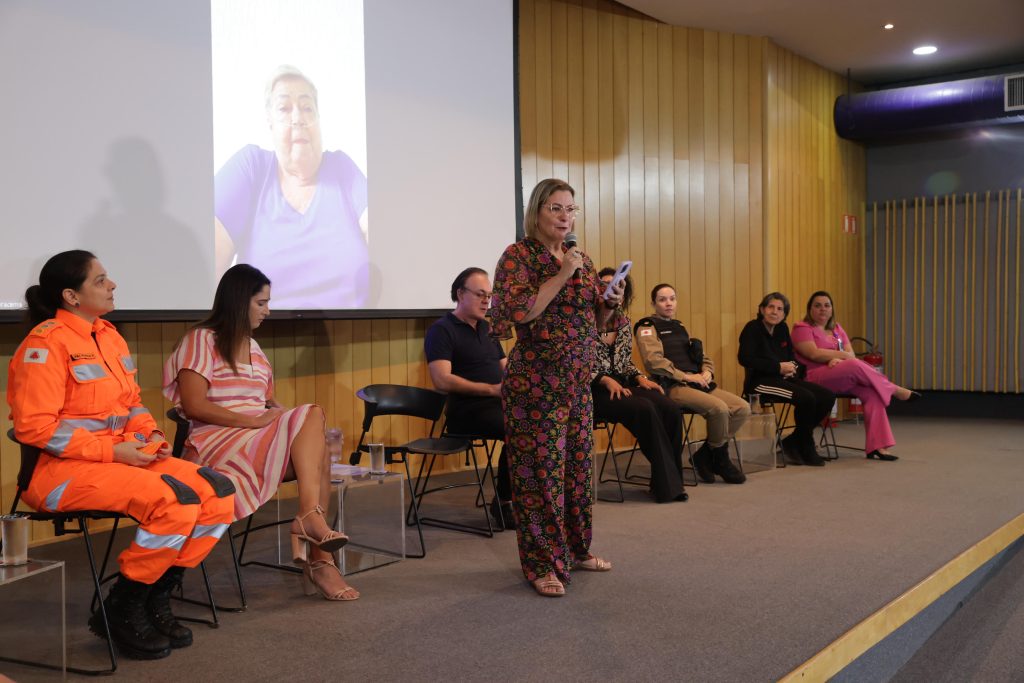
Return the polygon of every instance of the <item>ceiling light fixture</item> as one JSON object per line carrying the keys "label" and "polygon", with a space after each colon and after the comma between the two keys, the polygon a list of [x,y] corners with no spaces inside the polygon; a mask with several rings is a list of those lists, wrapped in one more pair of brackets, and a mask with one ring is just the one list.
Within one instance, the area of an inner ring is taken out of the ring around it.
{"label": "ceiling light fixture", "polygon": [[886,30],[892,30],[894,27],[895,26],[891,23],[887,23],[882,27]]}
{"label": "ceiling light fixture", "polygon": [[937,51],[937,47],[929,45],[921,46],[913,49],[913,54],[918,55],[929,55],[934,53]]}

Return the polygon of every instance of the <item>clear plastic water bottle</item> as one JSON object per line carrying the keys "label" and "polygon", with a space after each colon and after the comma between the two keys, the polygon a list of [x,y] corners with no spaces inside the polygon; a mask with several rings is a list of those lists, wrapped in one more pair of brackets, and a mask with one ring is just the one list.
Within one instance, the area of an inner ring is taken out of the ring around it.
{"label": "clear plastic water bottle", "polygon": [[332,465],[341,464],[342,460],[343,442],[343,434],[341,429],[335,427],[327,430],[326,435],[326,440],[330,461]]}

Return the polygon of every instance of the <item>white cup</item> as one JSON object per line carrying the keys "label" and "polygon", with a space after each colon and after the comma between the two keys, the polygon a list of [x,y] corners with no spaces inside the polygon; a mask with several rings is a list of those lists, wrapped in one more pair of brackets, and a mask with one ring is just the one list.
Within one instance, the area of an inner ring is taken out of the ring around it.
{"label": "white cup", "polygon": [[368,446],[370,457],[370,474],[383,474],[387,473],[385,458],[385,448],[383,443],[370,443]]}
{"label": "white cup", "polygon": [[7,566],[22,565],[28,563],[29,519],[25,516],[17,514],[0,516],[0,520],[2,536],[2,565]]}

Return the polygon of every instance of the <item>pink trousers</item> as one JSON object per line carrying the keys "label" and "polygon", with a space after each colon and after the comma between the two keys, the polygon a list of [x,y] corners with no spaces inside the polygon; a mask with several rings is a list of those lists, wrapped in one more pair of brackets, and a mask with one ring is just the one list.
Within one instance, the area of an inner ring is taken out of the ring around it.
{"label": "pink trousers", "polygon": [[838,394],[856,396],[863,403],[865,426],[865,449],[867,453],[884,448],[889,448],[895,444],[886,411],[897,386],[868,364],[858,359],[847,359],[830,368],[826,366],[808,370],[806,379],[823,386]]}

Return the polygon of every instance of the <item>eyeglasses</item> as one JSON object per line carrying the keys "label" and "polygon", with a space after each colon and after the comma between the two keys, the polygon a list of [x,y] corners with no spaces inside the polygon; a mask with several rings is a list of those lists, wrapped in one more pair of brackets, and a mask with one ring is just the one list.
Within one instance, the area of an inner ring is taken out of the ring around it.
{"label": "eyeglasses", "polygon": [[[271,117],[278,122],[287,124],[305,126],[310,125],[318,120],[318,113],[311,99],[309,103],[303,102],[295,103],[281,102],[271,107],[270,112]],[[298,116],[294,116],[297,112]]]}
{"label": "eyeglasses", "polygon": [[484,290],[474,290],[463,287],[461,290],[472,294],[484,301],[488,301],[493,297],[493,292],[489,292]]}
{"label": "eyeglasses", "polygon": [[575,205],[564,206],[556,203],[542,205],[552,213],[555,214],[564,214],[575,217],[581,214],[582,210],[579,206]]}

